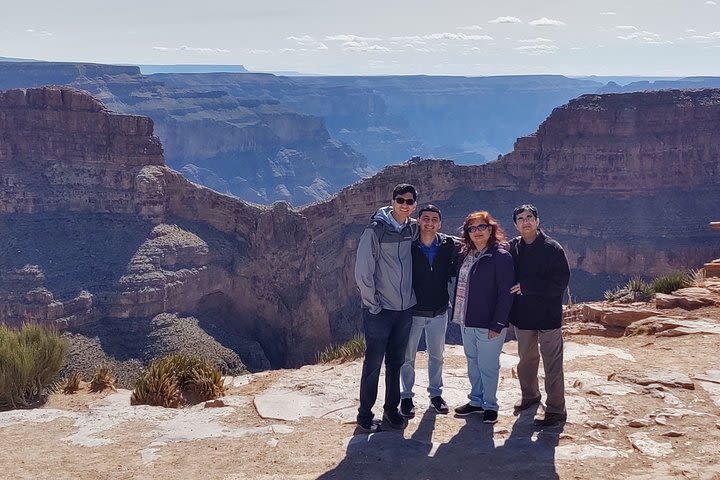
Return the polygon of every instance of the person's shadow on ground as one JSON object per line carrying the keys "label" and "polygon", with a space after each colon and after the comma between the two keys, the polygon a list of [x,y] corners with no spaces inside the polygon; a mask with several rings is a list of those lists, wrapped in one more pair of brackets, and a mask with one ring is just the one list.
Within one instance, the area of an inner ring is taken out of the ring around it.
{"label": "person's shadow on ground", "polygon": [[503,444],[496,446],[493,437],[493,425],[482,423],[482,415],[473,415],[457,419],[463,423],[458,432],[445,444],[432,444],[432,435],[437,414],[431,408],[423,415],[416,431],[407,439],[398,431],[384,431],[370,435],[356,435],[349,441],[344,459],[334,468],[318,477],[322,480],[333,479],[416,479],[433,480],[490,478],[495,479],[516,479],[520,478],[549,479],[558,478],[555,466],[555,450],[562,427],[539,429],[533,426],[533,409],[523,412],[514,423],[510,437]]}

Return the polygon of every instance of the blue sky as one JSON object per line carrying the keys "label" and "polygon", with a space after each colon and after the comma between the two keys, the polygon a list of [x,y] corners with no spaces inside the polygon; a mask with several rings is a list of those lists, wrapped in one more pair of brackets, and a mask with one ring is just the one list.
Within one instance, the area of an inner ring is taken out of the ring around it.
{"label": "blue sky", "polygon": [[569,75],[654,75],[661,76],[720,75],[720,0],[633,0],[594,2],[582,0],[565,1],[509,0],[494,3],[481,0],[367,0],[352,2],[340,0],[167,1],[129,0],[109,3],[99,0],[37,0],[30,4],[13,0],[0,15],[0,56],[60,61],[143,64],[240,64],[257,71],[296,71],[324,74],[398,74],[483,75],[555,73]]}

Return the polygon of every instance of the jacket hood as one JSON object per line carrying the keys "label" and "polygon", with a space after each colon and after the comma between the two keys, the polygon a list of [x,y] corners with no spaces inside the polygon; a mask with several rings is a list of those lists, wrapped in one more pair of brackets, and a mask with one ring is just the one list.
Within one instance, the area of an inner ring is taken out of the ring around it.
{"label": "jacket hood", "polygon": [[391,219],[392,215],[392,206],[385,206],[377,210],[371,219],[375,221],[376,220],[382,221],[389,226],[393,227],[393,220]]}

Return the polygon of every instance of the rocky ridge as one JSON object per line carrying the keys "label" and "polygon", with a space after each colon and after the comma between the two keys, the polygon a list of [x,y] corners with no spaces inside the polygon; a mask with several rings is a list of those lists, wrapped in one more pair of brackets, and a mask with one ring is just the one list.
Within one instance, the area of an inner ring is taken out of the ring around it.
{"label": "rocky ridge", "polygon": [[[421,202],[431,201],[442,207],[445,231],[451,231],[471,209],[488,208],[508,227],[506,217],[515,205],[530,201],[540,207],[542,226],[565,245],[573,272],[571,292],[575,298],[598,296],[616,276],[638,274],[650,275],[695,266],[718,256],[717,240],[706,224],[714,216],[720,176],[693,173],[718,171],[718,139],[705,133],[718,127],[720,104],[717,90],[586,96],[555,110],[534,136],[519,139],[514,152],[491,164],[469,167],[446,161],[413,160],[346,188],[333,198],[297,210],[282,202],[269,207],[256,206],[193,184],[162,164],[161,150],[149,119],[111,113],[87,95],[71,89],[45,88],[1,93],[0,166],[1,229],[2,321],[15,324],[25,319],[78,326],[104,319],[127,319],[128,325],[169,311],[218,321],[219,329],[259,343],[272,366],[291,366],[313,361],[316,352],[331,342],[345,339],[359,330],[359,307],[352,274],[357,240],[372,211],[389,201],[391,185],[408,180],[418,186]],[[663,171],[681,153],[688,175],[658,179],[645,171]],[[598,167],[584,163],[591,145],[610,153],[616,130],[619,139],[614,153],[593,159]],[[609,171],[616,165],[613,183],[596,173]],[[669,126],[682,117],[678,134]],[[630,148],[634,137],[641,148]],[[567,192],[551,185],[567,185]]]}

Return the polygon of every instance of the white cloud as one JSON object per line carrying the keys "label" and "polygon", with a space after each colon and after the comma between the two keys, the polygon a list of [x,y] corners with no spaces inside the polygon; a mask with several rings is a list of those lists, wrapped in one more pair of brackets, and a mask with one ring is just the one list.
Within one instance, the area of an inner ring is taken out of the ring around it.
{"label": "white cloud", "polygon": [[669,40],[662,39],[661,35],[653,32],[647,31],[634,31],[627,35],[623,35],[617,36],[618,39],[626,41],[632,40],[636,40],[646,44],[657,45],[663,45],[672,44],[673,42]]}
{"label": "white cloud", "polygon": [[295,41],[300,45],[304,47],[309,48],[320,50],[328,50],[328,47],[321,42],[317,40],[313,37],[308,35],[304,35],[302,36],[292,36],[286,37],[286,40]]}
{"label": "white cloud", "polygon": [[347,51],[366,52],[390,52],[391,50],[385,47],[375,44],[369,44],[366,42],[352,42],[346,42],[342,44],[342,48]]}
{"label": "white cloud", "polygon": [[51,36],[54,35],[50,32],[42,30],[40,31],[33,29],[25,29],[24,32],[27,33],[38,36]]}
{"label": "white cloud", "polygon": [[565,26],[566,24],[559,20],[554,19],[550,19],[546,17],[543,17],[529,22],[530,25],[535,26]]}
{"label": "white cloud", "polygon": [[391,37],[389,40],[393,42],[407,42],[421,44],[425,44],[429,40],[443,40],[466,41],[493,40],[493,37],[486,35],[479,35],[460,33],[453,33],[443,32],[441,33],[435,33],[418,36],[407,36]]}
{"label": "white cloud", "polygon": [[274,53],[270,50],[262,49],[252,49],[248,51],[249,54],[258,55],[268,55]]}
{"label": "white cloud", "polygon": [[529,55],[545,55],[554,53],[560,48],[554,45],[549,45],[542,44],[538,45],[529,45],[518,47],[513,47],[513,49],[521,53]]}
{"label": "white cloud", "polygon": [[713,6],[716,6],[717,4],[718,3],[712,0],[709,0],[705,2],[705,4]]}
{"label": "white cloud", "polygon": [[532,39],[522,39],[517,41],[520,43],[528,43],[532,44],[533,43],[537,44],[542,43],[553,43],[554,41],[555,40],[539,37]]}
{"label": "white cloud", "polygon": [[640,30],[636,27],[631,25],[619,25],[615,27],[616,29],[627,30],[637,31]]}
{"label": "white cloud", "polygon": [[474,31],[482,30],[484,28],[478,25],[467,25],[469,26],[465,26],[455,27],[459,30]]}
{"label": "white cloud", "polygon": [[516,17],[510,16],[502,16],[488,21],[488,23],[493,24],[515,24],[522,23],[522,20]]}
{"label": "white cloud", "polygon": [[604,12],[600,12],[600,15],[603,16],[612,16],[616,15],[616,12],[611,11],[608,11]]}
{"label": "white cloud", "polygon": [[696,30],[694,29],[686,29],[685,32],[688,33],[696,33]]}
{"label": "white cloud", "polygon": [[576,51],[581,50],[585,50],[585,48],[583,47],[570,47],[570,50]]}
{"label": "white cloud", "polygon": [[348,34],[343,34],[339,35],[327,36],[326,35],[325,40],[332,41],[336,41],[351,42],[356,41],[360,42],[377,41],[381,41],[381,38],[373,37],[366,37]]}
{"label": "white cloud", "polygon": [[198,47],[194,47],[183,45],[178,47],[171,47],[155,46],[151,48],[156,51],[165,52],[183,52],[196,53],[220,55],[232,53],[227,49],[218,48]]}

